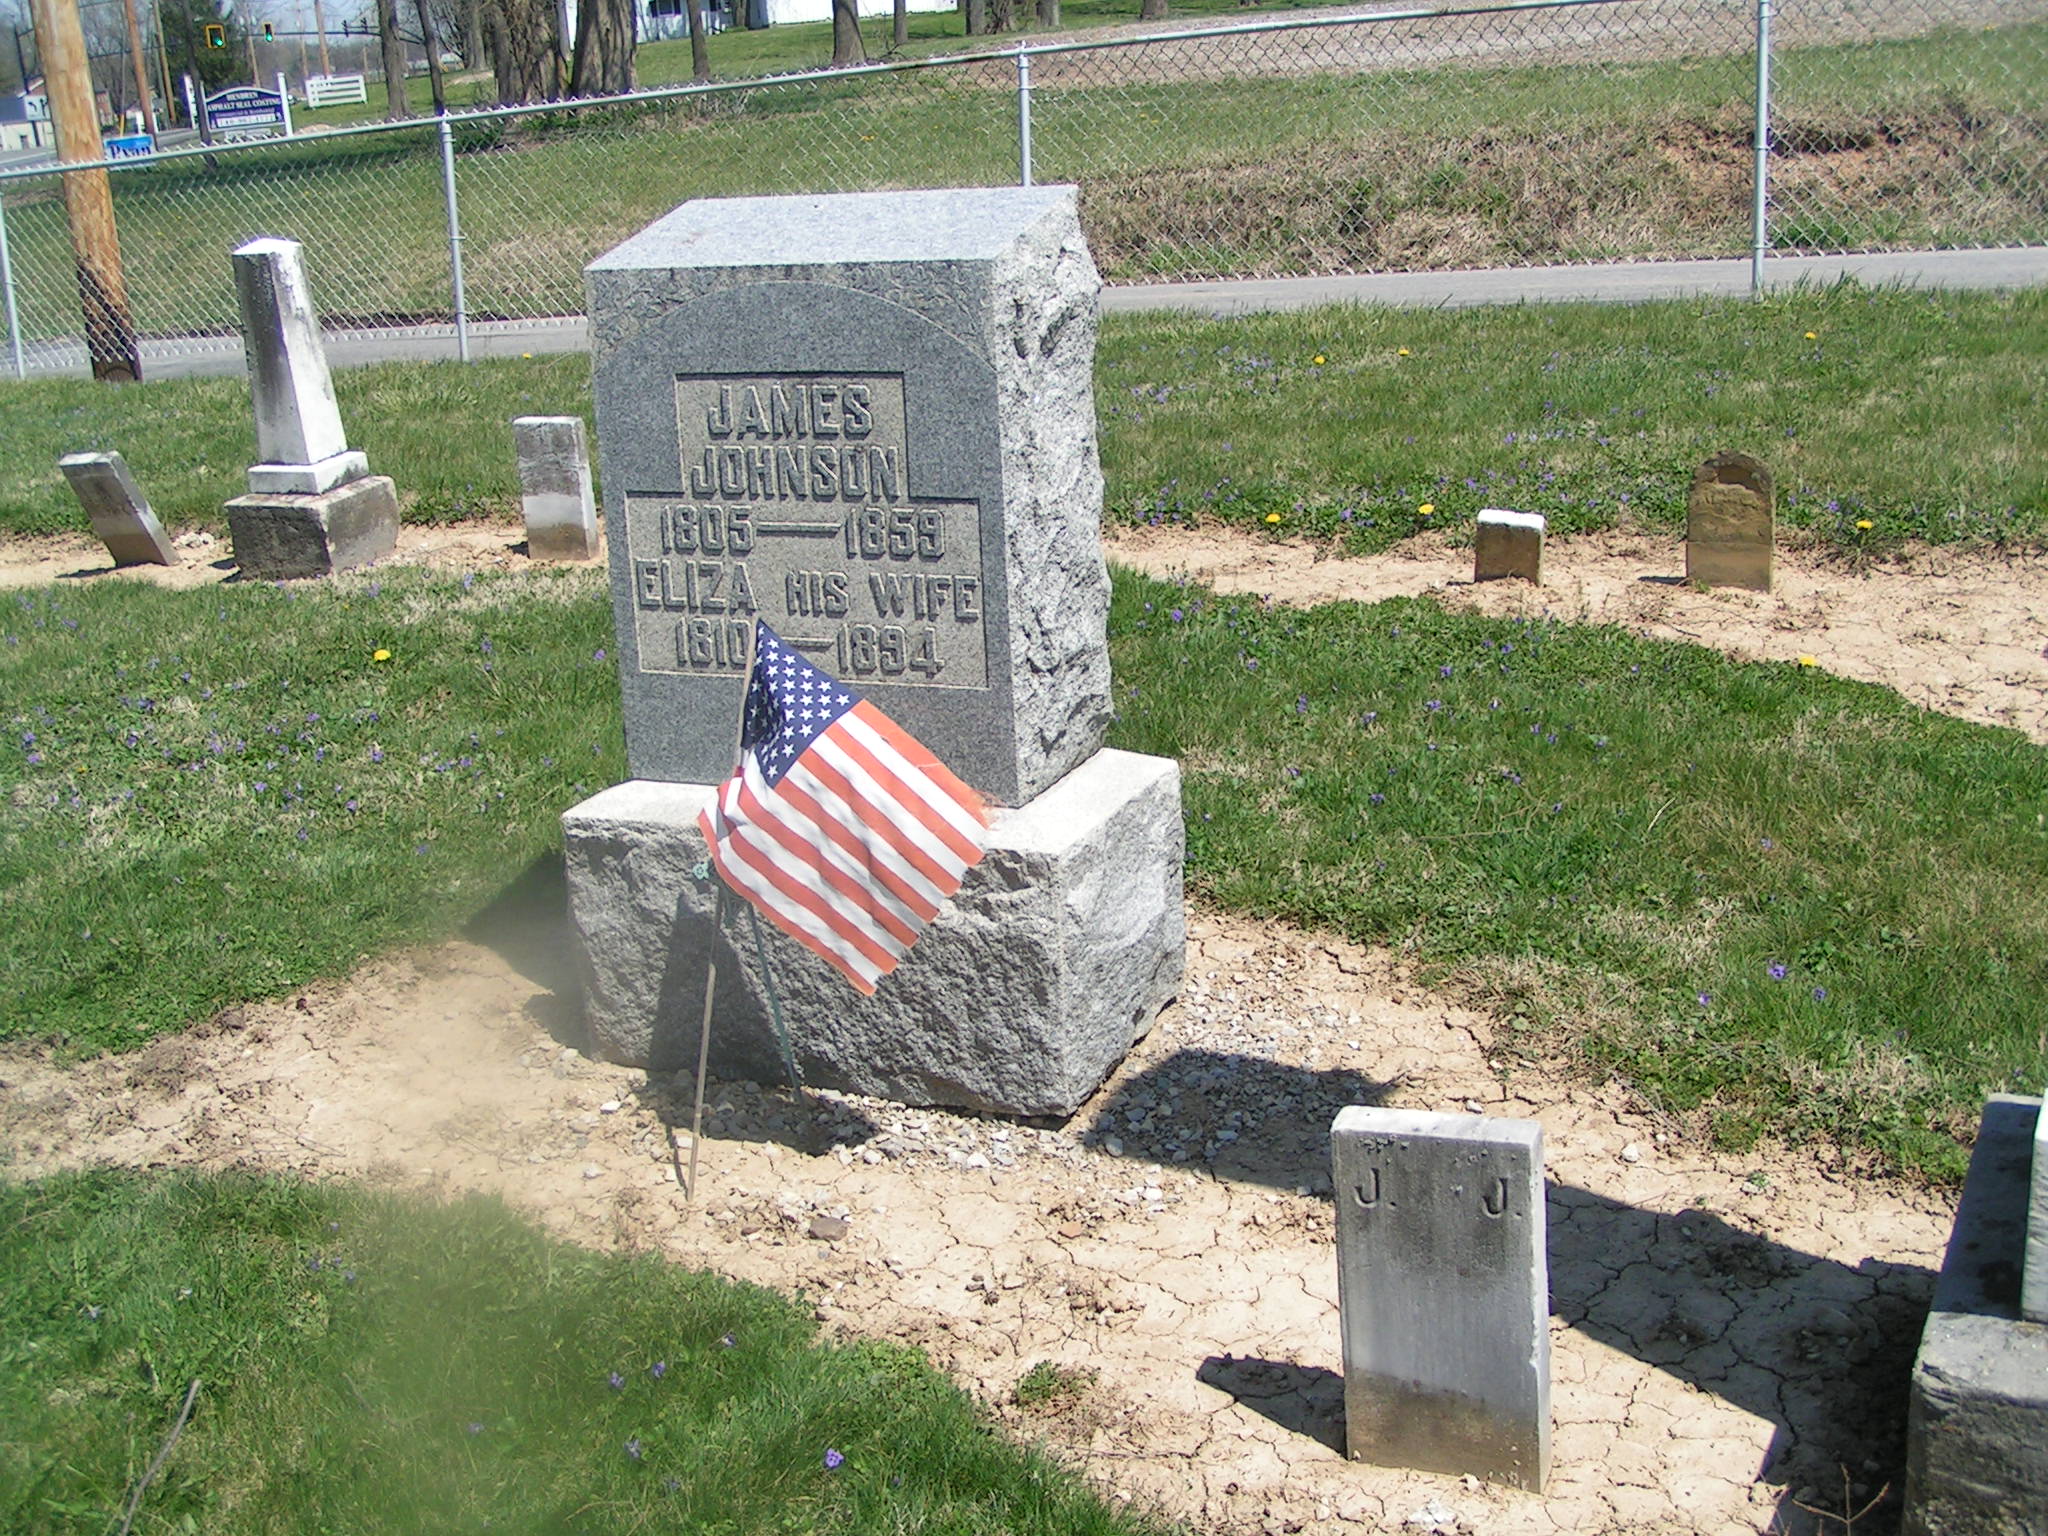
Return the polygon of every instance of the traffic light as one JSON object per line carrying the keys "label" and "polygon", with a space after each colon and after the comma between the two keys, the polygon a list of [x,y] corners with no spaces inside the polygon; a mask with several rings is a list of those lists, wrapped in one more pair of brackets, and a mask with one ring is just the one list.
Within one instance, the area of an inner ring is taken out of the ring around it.
{"label": "traffic light", "polygon": [[274,32],[273,23],[266,21],[262,24],[262,38],[265,43],[274,42]]}
{"label": "traffic light", "polygon": [[224,25],[218,24],[207,24],[204,29],[204,33],[207,47],[214,49],[225,49],[227,45]]}

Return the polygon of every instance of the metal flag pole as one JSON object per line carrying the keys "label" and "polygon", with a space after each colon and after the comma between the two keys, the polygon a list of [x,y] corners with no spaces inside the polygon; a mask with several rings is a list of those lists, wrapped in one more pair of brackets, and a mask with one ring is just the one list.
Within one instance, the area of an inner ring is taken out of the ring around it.
{"label": "metal flag pole", "polygon": [[[697,1190],[702,1118],[708,1065],[709,1036],[716,976],[715,946],[707,948],[707,968],[696,1070],[686,1202],[693,1202]],[[734,755],[735,773],[744,765],[744,739],[749,699],[758,651],[758,621],[756,627],[749,631]],[[722,932],[726,901],[726,887],[721,876],[714,911],[714,933]]]}

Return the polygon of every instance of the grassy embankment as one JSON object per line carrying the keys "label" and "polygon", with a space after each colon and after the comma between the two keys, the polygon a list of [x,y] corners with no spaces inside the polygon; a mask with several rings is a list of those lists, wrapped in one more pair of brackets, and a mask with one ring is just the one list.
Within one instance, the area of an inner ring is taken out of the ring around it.
{"label": "grassy embankment", "polygon": [[[1242,79],[1150,80],[1151,65],[1103,54],[1043,71],[1033,105],[1037,180],[1079,182],[1097,262],[1114,278],[1514,264],[1607,258],[1739,254],[1747,241],[1751,70],[1739,52],[1635,63],[1547,62],[1526,52],[1475,65],[1337,69]],[[579,312],[582,263],[690,196],[1004,183],[1017,177],[1015,108],[1006,64],[979,70],[755,89],[702,102],[598,113],[559,110],[518,125],[464,127],[459,136],[466,288],[475,318]],[[1786,51],[1773,187],[1784,249],[2026,242],[2048,237],[2023,154],[2042,104],[2030,72],[2048,29],[2028,26]],[[144,332],[232,331],[235,313],[226,250],[254,233],[287,233],[306,242],[323,308],[338,319],[447,319],[447,225],[431,128],[336,141],[308,140],[224,159],[215,171],[194,160],[123,173],[117,200],[132,298]],[[77,332],[75,280],[55,186],[9,197],[8,219],[26,334],[31,339]]]}

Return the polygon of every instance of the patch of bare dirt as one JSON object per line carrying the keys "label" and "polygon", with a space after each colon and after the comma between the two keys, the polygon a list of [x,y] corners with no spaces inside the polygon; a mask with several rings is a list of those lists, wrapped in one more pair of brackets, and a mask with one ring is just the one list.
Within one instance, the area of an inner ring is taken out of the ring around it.
{"label": "patch of bare dirt", "polygon": [[[103,544],[89,535],[11,536],[0,542],[0,589],[65,581],[145,581],[185,590],[239,579],[228,540],[200,529],[178,534],[173,541],[181,562],[173,566],[140,565],[115,568]],[[402,525],[392,562],[455,570],[530,569],[522,528],[515,524],[470,522],[429,526]]]}
{"label": "patch of bare dirt", "polygon": [[[698,1200],[683,1198],[688,1082],[592,1061],[564,1042],[578,1010],[565,921],[548,902],[521,918],[482,923],[467,941],[370,963],[347,981],[242,1010],[131,1055],[61,1069],[31,1050],[0,1054],[0,1146],[17,1177],[93,1162],[253,1167],[499,1194],[578,1242],[643,1249],[812,1299],[827,1329],[915,1342],[1025,1434],[1047,1439],[1108,1491],[1214,1532],[1810,1532],[1809,1512],[1898,1488],[1905,1376],[1953,1210],[1946,1194],[1853,1175],[1825,1151],[1717,1155],[1645,1112],[1625,1089],[1490,1068],[1491,1020],[1421,989],[1388,953],[1195,912],[1183,995],[1084,1111],[1065,1123],[1019,1123],[825,1094],[714,1084]],[[1546,1496],[1346,1461],[1341,1452],[1341,1362],[1325,1133],[1336,1107],[1356,1102],[1538,1118],[1545,1127],[1553,1303],[1554,1469]],[[1095,1380],[1048,1412],[1015,1405],[1016,1383],[1041,1360]]]}
{"label": "patch of bare dirt", "polygon": [[1370,559],[1333,556],[1326,547],[1221,529],[1179,530],[1119,530],[1104,539],[1109,558],[1160,578],[1186,577],[1226,593],[1262,595],[1290,605],[1428,595],[1450,607],[1498,616],[1551,616],[1567,622],[1618,625],[1644,635],[1695,642],[1744,659],[1795,662],[1804,655],[1831,672],[1888,687],[1928,709],[2021,730],[2037,741],[2048,741],[2048,555],[1925,548],[1857,573],[1798,550],[1779,549],[1773,593],[1695,589],[1684,583],[1684,545],[1676,536],[1623,532],[1550,539],[1545,550],[1543,587],[1516,581],[1472,582],[1472,553],[1448,535],[1423,535]]}

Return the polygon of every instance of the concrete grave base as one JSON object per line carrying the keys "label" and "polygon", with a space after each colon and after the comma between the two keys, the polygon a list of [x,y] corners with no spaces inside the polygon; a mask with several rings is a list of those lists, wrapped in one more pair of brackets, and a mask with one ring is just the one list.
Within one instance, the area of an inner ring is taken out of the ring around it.
{"label": "concrete grave base", "polygon": [[2042,1100],[1997,1094],[1987,1104],[1911,1380],[1903,1531],[1909,1536],[2048,1536],[2048,1325],[2023,1321],[2020,1310],[2022,1257],[2029,1217],[2031,1164]]}
{"label": "concrete grave base", "polygon": [[248,474],[251,495],[294,494],[319,494],[367,476],[369,468],[366,455],[358,450],[344,450],[313,463],[262,463],[250,466]]}
{"label": "concrete grave base", "polygon": [[226,503],[234,557],[244,577],[274,579],[321,576],[367,564],[390,554],[395,548],[400,517],[391,478],[371,475],[318,495],[275,494],[242,496]]}
{"label": "concrete grave base", "polygon": [[[917,1104],[936,1104],[1028,1115],[1071,1113],[1092,1094],[1178,989],[1183,967],[1182,826],[1178,765],[1172,761],[1105,749],[1025,805],[995,814],[986,856],[873,997],[862,997],[831,967],[764,922],[758,926],[805,1083]],[[713,797],[713,786],[636,780],[607,789],[563,816],[571,917],[581,942],[592,1048],[613,1060],[665,1070],[694,1064],[707,956],[718,966],[710,1051],[716,1075],[768,1082],[784,1079],[748,909],[734,900],[722,933],[713,927],[718,881],[692,877],[707,855],[696,817]]]}

